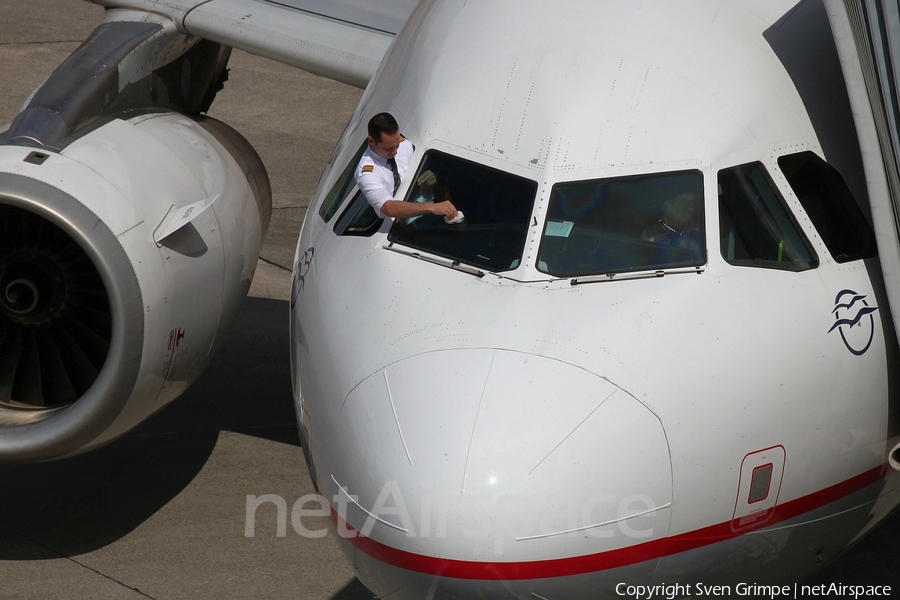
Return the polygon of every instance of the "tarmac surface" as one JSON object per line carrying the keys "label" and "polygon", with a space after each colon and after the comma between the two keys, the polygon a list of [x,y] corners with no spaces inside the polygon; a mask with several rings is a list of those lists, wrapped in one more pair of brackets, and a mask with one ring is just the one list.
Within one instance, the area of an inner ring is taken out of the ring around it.
{"label": "tarmac surface", "polygon": [[[0,599],[277,598],[356,600],[373,598],[356,579],[331,536],[313,538],[297,535],[289,523],[284,537],[279,535],[275,505],[260,506],[254,519],[247,519],[248,496],[279,495],[289,509],[312,490],[299,445],[291,398],[287,328],[290,267],[299,229],[319,175],[362,91],[240,52],[234,52],[230,80],[209,113],[240,130],[259,151],[269,169],[274,191],[274,215],[251,292],[225,345],[204,374],[186,394],[127,436],[93,453],[66,460],[29,466],[0,466]],[[103,9],[77,0],[0,0],[0,124],[10,121],[28,94],[89,34],[99,20]],[[895,516],[809,583],[890,584],[900,590],[900,516]],[[303,518],[310,530],[325,528],[323,518]]]}

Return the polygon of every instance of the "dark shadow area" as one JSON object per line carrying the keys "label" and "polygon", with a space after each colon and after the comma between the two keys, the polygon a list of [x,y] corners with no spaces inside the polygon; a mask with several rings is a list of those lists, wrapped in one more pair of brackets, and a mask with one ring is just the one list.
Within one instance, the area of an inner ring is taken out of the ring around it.
{"label": "dark shadow area", "polygon": [[233,329],[207,370],[184,395],[127,435],[98,450],[68,459],[29,465],[0,465],[0,560],[36,560],[78,555],[104,547],[128,534],[182,492],[206,464],[221,430],[232,431],[279,442],[299,445],[291,394],[287,301],[246,298]]}
{"label": "dark shadow area", "polygon": [[192,223],[188,223],[162,240],[161,245],[179,254],[190,257],[200,257],[206,254],[208,248],[202,237]]}
{"label": "dark shadow area", "polygon": [[861,541],[834,562],[803,583],[810,585],[837,583],[849,585],[891,585],[895,594],[900,588],[900,552],[897,552],[897,541],[900,537],[900,511],[895,513]]}
{"label": "dark shadow area", "polygon": [[288,319],[288,301],[246,298],[235,323],[224,344],[205,372],[184,395],[126,437],[212,432],[227,430],[283,443],[300,445],[291,391]]}
{"label": "dark shadow area", "polygon": [[332,596],[330,600],[371,600],[376,597],[357,579],[354,579],[338,592]]}
{"label": "dark shadow area", "polygon": [[69,459],[34,465],[3,466],[0,470],[0,553],[0,560],[32,560],[84,554],[113,543],[132,531],[178,495],[193,479],[206,462],[217,440],[217,431],[191,436],[128,436],[95,452]]}

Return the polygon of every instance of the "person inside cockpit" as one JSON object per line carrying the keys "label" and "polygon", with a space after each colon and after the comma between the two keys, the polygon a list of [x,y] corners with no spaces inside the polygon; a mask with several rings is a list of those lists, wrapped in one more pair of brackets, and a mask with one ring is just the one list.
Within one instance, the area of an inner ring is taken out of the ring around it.
{"label": "person inside cockpit", "polygon": [[697,209],[697,203],[695,193],[687,192],[678,195],[664,202],[662,206],[662,216],[657,222],[650,225],[641,233],[641,240],[667,244],[677,243],[686,246],[690,240],[698,240],[700,232],[696,219]]}
{"label": "person inside cockpit", "polygon": [[[452,193],[448,184],[431,170],[426,170],[416,179],[416,185],[412,190],[410,197],[410,202],[414,203],[423,204],[432,203],[437,204],[446,202],[452,204]],[[456,219],[451,219],[444,216],[444,222],[448,224],[455,224],[460,223],[465,219],[461,211],[457,211],[457,215]],[[405,219],[405,224],[410,225],[418,220],[423,215],[417,215]]]}
{"label": "person inside cockpit", "polygon": [[452,201],[452,194],[449,186],[431,170],[427,170],[418,177],[417,182],[419,189],[418,197],[413,200],[417,202],[434,202],[436,203]]}
{"label": "person inside cockpit", "polygon": [[641,234],[641,239],[663,245],[671,249],[681,249],[691,255],[700,256],[702,239],[700,228],[697,219],[698,208],[696,195],[692,192],[680,193],[662,204],[662,217],[656,222],[648,226]]}

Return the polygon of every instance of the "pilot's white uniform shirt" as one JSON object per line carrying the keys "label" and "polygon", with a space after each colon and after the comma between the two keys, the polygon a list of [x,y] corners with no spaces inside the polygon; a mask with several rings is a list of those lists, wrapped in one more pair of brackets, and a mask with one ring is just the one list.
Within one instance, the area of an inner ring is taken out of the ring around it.
{"label": "pilot's white uniform shirt", "polygon": [[[356,182],[368,201],[372,205],[379,217],[384,217],[381,208],[386,201],[394,199],[394,178],[388,160],[373,152],[371,147],[367,147],[360,160],[355,172]],[[414,147],[412,143],[405,139],[400,144],[395,160],[400,177],[403,177],[413,157]]]}

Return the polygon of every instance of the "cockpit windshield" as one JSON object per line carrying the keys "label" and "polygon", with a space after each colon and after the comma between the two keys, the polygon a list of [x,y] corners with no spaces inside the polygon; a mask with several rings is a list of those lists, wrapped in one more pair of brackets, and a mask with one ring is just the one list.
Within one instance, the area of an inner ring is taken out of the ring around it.
{"label": "cockpit windshield", "polygon": [[464,216],[463,223],[447,224],[442,216],[425,215],[404,219],[396,219],[389,234],[390,241],[494,272],[514,270],[520,263],[537,188],[537,182],[435,150],[429,150],[424,156],[414,181],[407,195],[407,200],[414,202],[438,202],[449,199]]}
{"label": "cockpit windshield", "polygon": [[706,262],[703,209],[703,180],[700,170],[675,172],[560,183],[553,187],[537,265],[538,270],[559,277],[568,277],[698,266]]}

